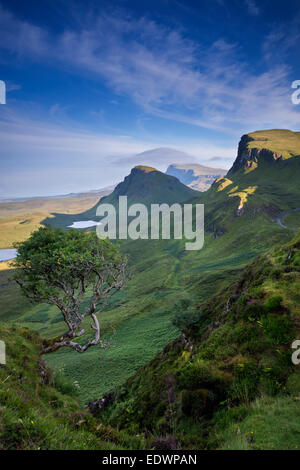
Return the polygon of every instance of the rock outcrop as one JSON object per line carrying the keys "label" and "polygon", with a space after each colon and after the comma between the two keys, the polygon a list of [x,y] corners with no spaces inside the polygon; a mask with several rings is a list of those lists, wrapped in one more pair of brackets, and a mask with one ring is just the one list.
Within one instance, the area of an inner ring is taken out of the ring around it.
{"label": "rock outcrop", "polygon": [[177,178],[184,184],[192,188],[202,192],[207,191],[214,181],[218,178],[226,174],[226,170],[218,168],[212,168],[208,167],[198,164],[174,164],[170,164],[166,172],[167,175],[173,176]]}
{"label": "rock outcrop", "polygon": [[231,175],[242,169],[243,170],[250,170],[256,168],[259,161],[264,160],[269,162],[276,161],[282,158],[282,153],[274,152],[266,148],[262,148],[250,147],[248,143],[256,141],[255,139],[248,135],[243,135],[241,139],[239,144],[237,157],[232,167],[229,171],[228,175]]}

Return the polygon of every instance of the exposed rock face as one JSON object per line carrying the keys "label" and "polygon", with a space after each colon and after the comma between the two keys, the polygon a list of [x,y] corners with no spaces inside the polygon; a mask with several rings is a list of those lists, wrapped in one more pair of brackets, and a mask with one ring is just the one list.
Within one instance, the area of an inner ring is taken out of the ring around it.
{"label": "exposed rock face", "polygon": [[208,167],[198,164],[170,164],[167,170],[166,174],[173,176],[177,178],[184,184],[192,188],[203,192],[209,189],[212,183],[218,178],[226,174],[226,170],[221,169],[217,168],[212,168]]}
{"label": "exposed rock face", "polygon": [[113,402],[113,401],[115,397],[115,391],[111,391],[106,394],[100,399],[96,399],[88,403],[87,407],[90,413],[96,416],[108,405]]}
{"label": "exposed rock face", "polygon": [[282,154],[274,152],[270,150],[262,148],[250,148],[249,145],[250,142],[254,141],[254,139],[248,135],[244,135],[241,139],[239,144],[237,157],[231,169],[229,170],[228,175],[235,173],[241,169],[246,170],[255,167],[259,160],[263,160],[271,162],[282,158]]}

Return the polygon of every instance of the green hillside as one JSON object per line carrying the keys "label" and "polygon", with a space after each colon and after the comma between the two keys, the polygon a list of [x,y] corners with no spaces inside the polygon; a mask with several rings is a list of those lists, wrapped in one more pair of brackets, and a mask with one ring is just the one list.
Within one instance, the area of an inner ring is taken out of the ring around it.
{"label": "green hillside", "polygon": [[151,204],[160,203],[164,203],[171,204],[175,202],[184,202],[198,195],[199,193],[183,184],[175,177],[165,174],[151,167],[140,166],[136,166],[127,177],[125,177],[124,181],[118,184],[113,192],[101,200],[101,203],[110,203],[114,205],[118,204],[118,197],[125,195],[128,197],[128,204],[138,203],[142,203],[148,206]]}
{"label": "green hillside", "polygon": [[276,130],[258,131],[254,132],[247,135],[252,139],[249,143],[249,148],[253,148],[266,149],[270,150],[275,153],[281,154],[284,159],[300,155],[300,132],[295,132],[288,130],[274,129]]}
{"label": "green hillside", "polygon": [[[265,161],[253,172],[238,171],[232,176],[218,180],[206,194],[194,193],[193,202],[205,203],[205,245],[202,250],[189,252],[185,250],[185,240],[129,240],[121,242],[121,250],[128,255],[133,277],[126,287],[103,312],[100,319],[103,336],[113,337],[113,347],[105,352],[94,347],[84,357],[85,367],[81,367],[82,356],[68,350],[52,354],[46,360],[57,370],[63,362],[66,375],[80,382],[79,398],[83,403],[105,393],[111,388],[120,385],[141,366],[151,359],[167,344],[178,336],[179,330],[172,325],[172,320],[178,312],[178,304],[185,299],[198,303],[205,301],[219,289],[227,285],[257,255],[276,245],[287,242],[293,235],[293,231],[281,227],[277,221],[278,216],[291,208],[300,207],[300,194],[298,184],[300,159],[293,158],[284,162]],[[8,274],[0,271],[2,307],[1,320],[16,321],[48,338],[64,333],[65,328],[58,310],[46,305],[31,305],[21,297],[20,292],[7,280]],[[166,176],[159,172],[148,171],[137,175],[145,180],[152,179],[154,174],[165,181]],[[65,227],[67,216],[62,215],[60,220]],[[133,186],[128,183],[128,192]],[[243,207],[239,210],[242,201]]]}
{"label": "green hillside", "polygon": [[[143,166],[137,166],[132,169],[130,174],[126,176],[123,182],[119,183],[111,194],[102,198],[100,204],[111,204],[117,209],[120,196],[126,195],[128,199],[128,205],[139,203],[146,205],[148,207],[152,204],[157,204],[161,203],[172,204],[175,202],[182,203],[200,194],[199,192],[188,187],[181,183],[177,178],[163,173],[151,167]],[[70,225],[75,221],[94,220],[99,220],[96,216],[96,210],[99,204],[99,202],[88,210],[79,214],[74,215],[60,214],[55,213],[53,217],[45,219],[44,222],[59,227],[66,227]]]}
{"label": "green hillside", "polygon": [[[260,254],[288,242],[294,235],[296,211],[292,216],[285,213],[300,206],[299,176],[300,160],[297,156],[287,160],[271,158],[269,154],[260,153],[256,167],[249,171],[239,159],[244,150],[245,138],[240,143],[237,163],[227,176],[216,181],[205,194],[185,192],[190,189],[176,184],[175,198],[168,203],[178,202],[176,198],[181,197],[181,202],[205,203],[205,245],[201,251],[185,251],[185,240],[124,240],[120,245],[121,250],[128,255],[132,278],[124,290],[117,295],[101,315],[100,320],[102,335],[111,341],[111,347],[104,351],[93,347],[84,356],[67,349],[50,355],[45,359],[57,373],[63,366],[65,376],[79,384],[78,397],[82,404],[103,395],[113,388],[118,389],[130,377],[145,365],[145,381],[149,377],[145,364],[150,361],[168,344],[167,350],[171,351],[164,369],[159,358],[158,369],[155,373],[158,377],[173,366],[182,350],[181,342],[176,340],[183,325],[182,320],[198,311],[198,306],[205,302],[219,290],[225,288],[238,277],[247,264]],[[20,293],[9,280],[9,273],[3,270],[0,274],[1,317],[0,321],[14,323],[35,331],[48,339],[66,332],[58,310],[47,305],[33,305],[21,297]],[[133,174],[142,183],[136,187],[137,195],[149,203],[149,194],[145,189],[154,186],[152,178],[160,178],[166,183],[166,175],[152,170],[147,171],[136,169]],[[132,201],[136,202],[131,173],[127,178],[125,187],[122,182],[119,187]],[[191,436],[191,442],[181,441],[186,446],[222,446],[221,441],[211,444],[200,435],[200,441]],[[185,429],[194,429],[193,418],[190,416],[178,421],[180,440]],[[63,214],[47,220],[66,227],[70,223],[69,214]],[[155,413],[153,423],[147,423],[154,433],[165,434],[170,431],[156,423]],[[76,215],[76,220],[92,219],[91,212]],[[130,409],[136,398],[138,404],[140,391],[135,395],[130,389]],[[114,413],[118,421],[118,412],[113,408],[106,418],[113,422]],[[124,426],[130,425],[135,429],[141,425],[130,418]],[[247,415],[250,423],[262,404],[258,403],[251,416]],[[164,192],[161,188],[152,194],[157,198],[163,197]],[[277,405],[272,400],[269,404],[271,416]],[[282,222],[289,221],[286,229],[277,222],[283,216]],[[204,434],[212,422],[205,419]],[[165,415],[158,410],[157,415],[161,415],[163,423]],[[220,384],[223,398],[224,385]],[[199,424],[195,432],[199,435]],[[121,399],[120,410],[124,406]]]}
{"label": "green hillside", "polygon": [[42,341],[38,335],[25,329],[0,325],[0,337],[6,343],[7,365],[0,365],[0,450],[68,450],[131,449],[144,448],[145,444],[143,438],[134,436],[130,437],[124,432],[118,432],[110,427],[103,426],[85,409],[80,407],[76,398],[76,387],[73,381],[68,381],[62,373],[54,375],[41,358],[40,353]]}
{"label": "green hillside", "polygon": [[245,172],[249,172],[257,168],[258,164],[260,166],[262,162],[270,162],[286,160],[300,155],[300,132],[295,132],[288,130],[278,130],[270,130],[258,131],[244,135],[241,139],[239,146],[237,158],[228,174],[232,174],[239,170],[244,170]]}
{"label": "green hillside", "polygon": [[171,343],[152,361],[114,392],[114,401],[106,407],[99,416],[106,422],[134,432],[145,430],[163,437],[173,435],[183,448],[266,449],[298,449],[299,423],[300,369],[291,362],[291,343],[299,337],[300,247],[299,234],[293,241],[256,258],[231,285],[200,305],[186,308],[186,313],[180,312],[175,323],[180,325],[184,333],[180,338]]}
{"label": "green hillside", "polygon": [[[299,133],[288,131],[261,131],[243,136],[239,145],[237,158],[226,176],[217,180],[209,191],[203,195],[201,200],[205,205],[206,218],[209,222],[210,228],[221,233],[227,232],[237,216],[243,216],[243,224],[248,224],[250,219],[254,225],[259,218],[263,218],[265,223],[275,224],[278,217],[286,212],[300,207],[300,188],[299,184],[300,172],[300,145],[296,146],[295,142],[299,142]],[[279,152],[278,142],[281,142],[282,134],[287,135],[286,140],[287,149],[293,149],[295,157],[287,159],[283,158],[278,154],[273,151]]]}

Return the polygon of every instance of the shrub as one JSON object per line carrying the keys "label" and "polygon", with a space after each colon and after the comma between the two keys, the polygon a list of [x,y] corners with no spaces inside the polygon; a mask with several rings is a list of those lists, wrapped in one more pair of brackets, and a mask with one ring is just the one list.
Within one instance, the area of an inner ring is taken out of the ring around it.
{"label": "shrub", "polygon": [[292,336],[291,335],[291,322],[290,318],[286,315],[280,316],[275,316],[270,314],[265,316],[262,321],[262,325],[264,333],[269,340],[274,344],[278,344],[282,345],[287,344],[291,341]]}
{"label": "shrub", "polygon": [[73,381],[67,377],[66,377],[62,371],[58,371],[54,376],[54,386],[60,393],[74,397],[77,397],[78,393],[78,389]]}
{"label": "shrub", "polygon": [[264,309],[266,313],[275,312],[279,312],[282,307],[282,301],[283,299],[281,295],[273,295],[266,301],[264,305]]}
{"label": "shrub", "polygon": [[236,400],[247,403],[255,397],[257,393],[257,388],[260,375],[260,370],[254,362],[247,362],[234,365],[234,381],[232,385],[229,390],[228,394],[231,399]]}

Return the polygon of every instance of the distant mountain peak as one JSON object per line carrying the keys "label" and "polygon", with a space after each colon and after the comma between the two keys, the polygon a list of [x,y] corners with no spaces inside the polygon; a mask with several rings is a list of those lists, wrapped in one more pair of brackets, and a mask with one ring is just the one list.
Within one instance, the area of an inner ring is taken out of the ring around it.
{"label": "distant mountain peak", "polygon": [[203,192],[209,189],[209,188],[214,181],[221,176],[224,176],[227,172],[226,170],[222,169],[207,167],[200,164],[194,163],[186,163],[182,164],[178,163],[172,163],[165,173],[176,177],[184,184],[192,188]]}

